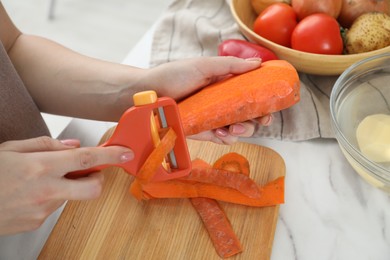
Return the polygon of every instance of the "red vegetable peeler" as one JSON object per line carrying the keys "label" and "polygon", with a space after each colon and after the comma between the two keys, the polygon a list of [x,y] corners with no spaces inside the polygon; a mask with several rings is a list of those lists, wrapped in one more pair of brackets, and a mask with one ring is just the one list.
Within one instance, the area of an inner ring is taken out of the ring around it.
{"label": "red vegetable peeler", "polygon": [[134,151],[135,157],[133,160],[122,164],[110,165],[102,165],[88,169],[79,171],[71,172],[67,174],[67,178],[75,178],[80,177],[86,174],[98,171],[110,166],[116,166],[121,167],[128,173],[135,176],[146,160],[149,155],[157,145],[159,141],[159,129],[170,127],[174,130],[177,136],[173,150],[159,168],[151,181],[162,181],[182,177],[189,174],[191,167],[191,161],[184,133],[178,108],[176,103],[173,99],[166,97],[157,98],[157,94],[153,91],[146,91],[137,93],[133,96],[134,102],[134,106],[128,109],[121,117],[112,135],[109,140],[99,146],[109,146],[116,145],[128,147]]}

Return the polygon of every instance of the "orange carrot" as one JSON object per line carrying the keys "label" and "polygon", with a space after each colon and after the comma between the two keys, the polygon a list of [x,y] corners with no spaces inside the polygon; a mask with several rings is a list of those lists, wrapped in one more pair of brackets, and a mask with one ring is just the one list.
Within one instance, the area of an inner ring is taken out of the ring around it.
{"label": "orange carrot", "polygon": [[208,232],[214,246],[219,256],[223,258],[226,258],[242,252],[242,248],[240,243],[236,235],[233,230],[229,220],[223,210],[220,206],[215,200],[206,198],[195,198],[191,199],[191,203],[198,213],[202,220]]}
{"label": "orange carrot", "polygon": [[251,179],[247,176],[233,172],[222,169],[216,169],[207,164],[205,165],[200,165],[203,160],[197,159],[192,162],[192,169],[189,175],[183,177],[179,180],[192,181],[200,183],[207,183],[215,185],[220,186],[228,187],[239,191],[247,196],[251,198],[259,198],[260,194],[257,184]]}
{"label": "orange carrot", "polygon": [[216,83],[203,89],[179,103],[178,105],[183,124],[185,135],[192,135],[207,130],[213,129],[259,117],[290,107],[299,101],[299,87],[300,85],[298,73],[292,65],[286,61],[282,60],[270,60],[262,64],[260,68],[254,70],[246,73],[231,77],[227,79]]}
{"label": "orange carrot", "polygon": [[157,171],[167,154],[172,150],[175,143],[176,138],[176,134],[172,128],[169,128],[168,130],[162,138],[160,142],[157,146],[148,157],[137,174],[135,179],[132,183],[130,187],[130,193],[139,200],[143,198],[142,193],[142,185],[149,182],[154,175]]}

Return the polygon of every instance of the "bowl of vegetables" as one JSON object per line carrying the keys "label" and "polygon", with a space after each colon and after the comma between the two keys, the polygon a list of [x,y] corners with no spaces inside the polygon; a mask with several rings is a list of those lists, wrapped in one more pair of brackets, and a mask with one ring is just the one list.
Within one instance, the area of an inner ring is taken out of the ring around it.
{"label": "bowl of vegetables", "polygon": [[[390,52],[390,18],[387,14],[390,10],[390,5],[388,1],[379,1],[386,4],[381,10],[380,14],[387,17],[378,19],[371,17],[354,25],[353,24],[358,18],[351,20],[343,21],[346,27],[340,26],[341,22],[336,17],[341,11],[341,3],[347,0],[326,0],[325,2],[340,3],[340,9],[337,14],[325,13],[319,13],[303,16],[296,12],[295,18],[291,16],[291,11],[283,9],[287,6],[296,11],[289,0],[262,1],[256,0],[232,0],[231,7],[232,14],[242,34],[250,41],[260,45],[272,51],[281,59],[289,61],[298,71],[311,74],[324,75],[339,75],[353,64],[363,59],[384,53]],[[262,19],[263,25],[258,20],[260,15],[264,13],[267,8],[277,4],[285,6],[280,10],[269,11],[265,19]],[[372,45],[371,39],[378,35],[383,38],[374,42],[377,49],[372,50],[363,46],[367,43]],[[292,0],[292,2],[309,2],[316,6],[325,1],[299,0]],[[262,2],[262,8],[255,4]],[[286,31],[288,32],[283,40],[283,36]],[[283,28],[276,28],[279,24]],[[352,13],[352,6],[350,12]]]}
{"label": "bowl of vegetables", "polygon": [[333,87],[330,99],[331,121],[332,127],[339,145],[347,160],[359,175],[370,184],[383,190],[390,192],[390,89],[388,83],[390,80],[390,53],[385,53],[364,59],[354,64],[344,71],[338,79]]}

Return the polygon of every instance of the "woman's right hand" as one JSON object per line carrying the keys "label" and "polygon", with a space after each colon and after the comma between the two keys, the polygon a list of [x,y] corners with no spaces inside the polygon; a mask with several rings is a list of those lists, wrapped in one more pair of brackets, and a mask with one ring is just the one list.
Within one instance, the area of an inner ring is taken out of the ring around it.
{"label": "woman's right hand", "polygon": [[79,148],[79,141],[74,139],[60,141],[47,137],[41,137],[20,141],[10,141],[0,144],[0,235],[11,234],[33,230],[41,226],[46,218],[67,200],[84,200],[97,198],[102,192],[103,173],[97,172],[78,179],[69,179],[64,176],[69,172],[85,169],[104,164],[117,164],[134,159],[133,151],[124,147],[116,146]]}

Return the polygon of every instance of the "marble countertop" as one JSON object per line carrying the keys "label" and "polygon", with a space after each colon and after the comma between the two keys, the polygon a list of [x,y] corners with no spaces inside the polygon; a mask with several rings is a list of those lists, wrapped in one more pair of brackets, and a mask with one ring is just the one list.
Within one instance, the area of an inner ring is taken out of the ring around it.
{"label": "marble countertop", "polygon": [[[272,260],[296,259],[303,260],[323,259],[386,260],[390,259],[390,195],[368,184],[356,174],[343,156],[336,141],[332,139],[323,139],[300,142],[291,142],[254,138],[248,138],[241,141],[262,145],[275,150],[284,158],[286,165],[286,201],[280,208],[280,213],[273,245]],[[105,131],[114,124],[111,123],[73,119],[61,136],[79,137],[83,140],[82,145],[96,145]],[[148,67],[153,27],[124,59],[124,63],[144,68]],[[92,136],[90,129],[94,129]]]}

